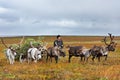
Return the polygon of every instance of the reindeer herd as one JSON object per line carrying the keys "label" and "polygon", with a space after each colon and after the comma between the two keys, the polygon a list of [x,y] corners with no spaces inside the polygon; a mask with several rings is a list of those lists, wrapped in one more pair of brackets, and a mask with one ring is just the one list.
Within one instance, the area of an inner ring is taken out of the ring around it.
{"label": "reindeer herd", "polygon": [[[92,56],[92,60],[93,62],[95,58],[98,58],[98,61],[100,61],[100,58],[103,56],[105,56],[105,60],[107,60],[108,53],[111,51],[115,51],[116,46],[117,44],[114,40],[114,36],[111,35],[113,34],[108,33],[109,35],[110,41],[108,44],[106,40],[107,37],[104,37],[103,42],[106,44],[103,46],[98,46],[94,45],[92,48],[88,49],[83,46],[69,46],[69,45],[65,48],[68,48],[68,61],[70,64],[72,56],[76,57],[80,57],[81,61],[84,59],[84,61],[86,61],[87,62],[89,57]],[[19,60],[22,64],[23,61],[28,61],[29,64],[32,61],[36,62],[41,59],[44,58],[46,59],[46,62],[48,62],[48,58],[52,63],[52,58],[54,57],[57,64],[58,62],[58,60],[60,56],[66,57],[64,56],[66,56],[65,52],[62,51],[61,48],[57,47],[59,46],[46,48],[46,45],[42,46],[35,47],[32,45],[32,41],[30,44],[30,48],[26,51],[28,53],[25,55],[21,53],[19,56]],[[5,43],[3,39],[1,37],[1,40],[3,44],[7,49],[6,52],[6,56],[10,63],[10,64],[14,64],[15,60],[15,57],[17,54],[15,49],[11,49],[13,48],[10,46],[8,47]],[[18,45],[21,46],[19,45],[23,42],[24,38],[24,36]]]}

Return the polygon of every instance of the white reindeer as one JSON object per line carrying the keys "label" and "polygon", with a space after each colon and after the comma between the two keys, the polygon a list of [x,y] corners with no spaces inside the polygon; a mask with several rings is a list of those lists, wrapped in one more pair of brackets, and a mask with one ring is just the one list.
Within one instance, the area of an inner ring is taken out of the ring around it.
{"label": "white reindeer", "polygon": [[[8,47],[5,43],[2,37],[1,40],[1,41],[3,45],[7,48],[5,53],[8,60],[9,60],[10,64],[14,64],[15,60],[15,56],[17,55],[16,52],[16,50],[11,48],[13,47],[11,46]],[[18,43],[20,47],[20,44],[23,42],[24,36],[20,42],[21,43]]]}
{"label": "white reindeer", "polygon": [[38,62],[36,61],[42,58],[41,55],[41,50],[37,48],[36,48],[31,44],[33,43],[30,43],[31,47],[32,48],[29,48],[27,52],[28,64],[32,58],[34,61],[34,62]]}
{"label": "white reindeer", "polygon": [[15,60],[16,52],[15,51],[10,48],[12,47],[9,47],[6,52],[6,56],[10,63],[10,64],[14,64]]}

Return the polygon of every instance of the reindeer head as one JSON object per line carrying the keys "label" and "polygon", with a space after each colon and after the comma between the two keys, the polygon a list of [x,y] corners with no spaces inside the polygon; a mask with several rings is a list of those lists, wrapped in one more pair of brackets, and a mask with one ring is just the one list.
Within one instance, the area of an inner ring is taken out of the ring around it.
{"label": "reindeer head", "polygon": [[110,38],[110,42],[109,45],[106,41],[106,37],[104,38],[104,42],[106,46],[108,49],[108,51],[115,51],[115,50],[117,43],[112,40],[114,40],[114,36],[111,35],[113,34],[108,33]]}

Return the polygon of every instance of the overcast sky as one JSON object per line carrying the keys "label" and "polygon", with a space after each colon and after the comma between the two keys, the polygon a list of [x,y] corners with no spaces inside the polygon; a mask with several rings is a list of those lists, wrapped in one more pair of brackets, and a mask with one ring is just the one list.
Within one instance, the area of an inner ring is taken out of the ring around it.
{"label": "overcast sky", "polygon": [[0,36],[7,35],[5,36],[18,35],[59,35],[57,34],[66,35],[106,35],[107,33],[111,33],[115,35],[120,35],[120,0],[0,0]]}

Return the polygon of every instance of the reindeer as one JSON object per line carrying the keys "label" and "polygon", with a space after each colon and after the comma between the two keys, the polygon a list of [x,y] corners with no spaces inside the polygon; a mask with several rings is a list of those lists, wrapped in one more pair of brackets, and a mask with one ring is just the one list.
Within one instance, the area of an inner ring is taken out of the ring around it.
{"label": "reindeer", "polygon": [[69,58],[68,62],[70,63],[71,62],[70,58],[71,60],[72,56],[79,57],[81,57],[81,61],[82,61],[84,57],[84,62],[85,60],[88,61],[88,59],[91,53],[90,54],[91,50],[86,48],[82,46],[68,46],[66,47],[70,49],[68,50],[69,54]]}
{"label": "reindeer", "polygon": [[30,47],[27,52],[28,64],[31,60],[32,59],[35,61],[33,62],[37,62],[38,59],[39,61],[42,57],[41,54],[42,50],[45,50],[39,46],[37,48],[32,45],[32,42],[30,42]]}
{"label": "reindeer", "polygon": [[[15,56],[17,55],[16,50],[17,49],[13,49],[12,46],[10,46],[8,47],[5,43],[2,37],[1,40],[2,43],[7,49],[5,53],[8,60],[9,60],[10,64],[14,64],[15,60]],[[21,40],[19,44],[18,42],[19,49],[20,47],[20,46],[22,43],[24,39],[24,35],[22,39]]]}
{"label": "reindeer", "polygon": [[[70,47],[72,46],[68,46],[66,47],[70,49],[68,50],[69,54],[69,63],[72,62],[70,60],[72,57],[73,56],[77,57],[83,56],[81,52],[83,47],[84,46],[74,46]],[[81,58],[82,61],[82,57]]]}
{"label": "reindeer", "polygon": [[101,56],[105,56],[105,62],[107,60],[108,54],[110,51],[114,52],[116,47],[117,43],[114,42],[113,39],[114,41],[114,36],[111,35],[113,34],[108,33],[110,38],[110,42],[109,45],[106,41],[106,37],[104,37],[103,41],[105,44],[105,46],[94,46],[91,50],[91,55],[93,56],[92,59],[94,62],[94,58],[97,57],[99,62],[100,62],[100,58]]}
{"label": "reindeer", "polygon": [[57,64],[58,62],[58,58],[61,56],[65,57],[65,54],[60,47],[56,46],[54,47],[49,47],[47,50],[47,55],[46,61],[47,63],[48,59],[49,56],[52,63],[52,57],[54,57]]}

